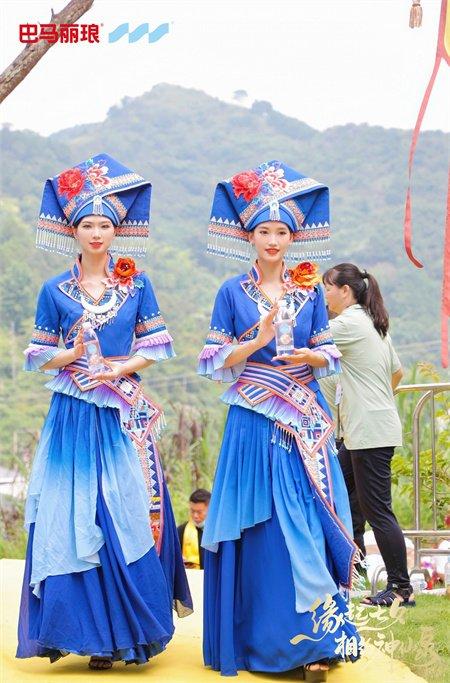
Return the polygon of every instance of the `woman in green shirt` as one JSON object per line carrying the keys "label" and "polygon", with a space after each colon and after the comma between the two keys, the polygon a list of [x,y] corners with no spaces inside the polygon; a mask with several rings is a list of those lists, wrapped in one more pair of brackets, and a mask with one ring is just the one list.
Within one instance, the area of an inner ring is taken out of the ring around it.
{"label": "woman in green shirt", "polygon": [[395,446],[402,445],[402,430],[394,399],[393,391],[403,376],[401,365],[388,333],[389,319],[377,281],[374,277],[353,264],[343,263],[327,270],[323,277],[329,310],[338,315],[329,322],[335,343],[342,354],[339,396],[339,419],[344,440],[339,450],[339,457],[351,500],[354,526],[361,526],[366,519],[373,529],[378,546],[386,567],[388,580],[386,589],[364,600],[367,604],[389,606],[397,596],[405,606],[414,606],[414,601],[407,568],[405,541],[391,505],[391,463]]}

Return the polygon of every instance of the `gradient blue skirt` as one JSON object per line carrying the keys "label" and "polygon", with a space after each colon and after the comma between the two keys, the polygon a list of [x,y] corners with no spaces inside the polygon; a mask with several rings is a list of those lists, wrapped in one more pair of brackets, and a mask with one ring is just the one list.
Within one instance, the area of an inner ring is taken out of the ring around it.
{"label": "gradient blue skirt", "polygon": [[[88,444],[96,454],[97,480],[97,492],[96,523],[104,536],[104,543],[99,551],[100,566],[88,570],[46,577],[41,583],[39,598],[34,595],[30,586],[34,529],[34,523],[30,528],[19,618],[17,658],[25,658],[35,656],[48,657],[52,662],[67,653],[102,656],[131,663],[141,664],[164,649],[174,633],[172,612],[174,605],[187,613],[193,608],[169,496],[165,488],[165,524],[160,557],[154,547],[137,560],[127,564],[102,491],[101,478],[102,471],[101,444]],[[97,419],[105,419],[115,409],[101,408],[67,397],[60,397],[62,402],[75,401],[74,410],[93,412]],[[55,429],[63,428],[63,424],[56,419],[51,426]],[[59,453],[49,453],[49,459],[61,457]]]}
{"label": "gradient blue skirt", "polygon": [[[225,506],[233,500],[235,509],[244,508],[266,514],[265,520],[250,526],[250,512],[238,539],[220,541],[217,552],[205,551],[204,616],[203,652],[205,664],[225,675],[236,675],[238,670],[269,672],[284,672],[321,659],[333,661],[358,659],[361,640],[355,627],[347,617],[347,603],[339,592],[333,564],[333,559],[316,505],[316,499],[296,447],[290,453],[272,442],[273,423],[253,411],[233,406],[229,412],[213,490]],[[296,544],[297,561],[312,568],[304,574],[311,574],[305,611],[297,611],[292,561],[276,509],[291,512],[293,523],[290,529],[290,545]],[[339,506],[345,512],[348,506],[347,496],[339,464],[335,457],[331,464],[335,495],[340,499]],[[323,602],[325,595],[315,587],[322,575],[324,586],[332,586],[327,592],[329,604]],[[262,500],[269,500],[268,512],[261,506]],[[320,603],[315,609],[308,609],[318,598]],[[318,578],[314,584],[314,571]]]}

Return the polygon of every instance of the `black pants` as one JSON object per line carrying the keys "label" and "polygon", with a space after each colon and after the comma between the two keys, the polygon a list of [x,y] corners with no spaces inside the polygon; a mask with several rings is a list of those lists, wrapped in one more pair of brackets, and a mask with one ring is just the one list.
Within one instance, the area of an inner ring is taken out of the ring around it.
{"label": "black pants", "polygon": [[391,461],[394,451],[394,447],[348,450],[342,442],[338,455],[348,491],[352,516],[354,540],[365,556],[366,552],[363,535],[366,519],[374,531],[375,538],[386,568],[389,584],[394,584],[400,588],[406,588],[410,585],[407,565],[405,541],[392,507],[391,490]]}

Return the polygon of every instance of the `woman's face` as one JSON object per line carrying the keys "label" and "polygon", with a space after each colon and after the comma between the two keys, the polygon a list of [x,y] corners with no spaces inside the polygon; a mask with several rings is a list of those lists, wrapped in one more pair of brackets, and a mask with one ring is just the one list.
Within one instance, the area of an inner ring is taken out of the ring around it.
{"label": "woman's face", "polygon": [[285,223],[278,221],[268,221],[259,224],[249,235],[249,242],[254,245],[258,260],[270,263],[277,263],[283,260],[285,254],[294,236]]}
{"label": "woman's face", "polygon": [[81,252],[87,254],[105,254],[108,250],[115,236],[115,227],[110,219],[103,216],[91,215],[82,218],[79,224],[74,230],[74,237],[79,243]]}
{"label": "woman's face", "polygon": [[339,314],[349,305],[347,301],[349,287],[346,285],[339,287],[335,284],[324,282],[326,300],[329,310],[334,313]]}

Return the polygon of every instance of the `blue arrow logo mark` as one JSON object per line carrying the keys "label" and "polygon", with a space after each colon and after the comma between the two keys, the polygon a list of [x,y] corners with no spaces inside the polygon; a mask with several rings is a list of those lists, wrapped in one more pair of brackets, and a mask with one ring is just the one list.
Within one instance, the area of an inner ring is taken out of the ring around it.
{"label": "blue arrow logo mark", "polygon": [[152,31],[150,31],[148,23],[141,24],[134,30],[130,32],[129,29],[129,23],[123,23],[111,32],[109,33],[108,40],[109,43],[114,43],[121,39],[124,35],[128,35],[128,43],[134,43],[141,39],[144,35],[148,34],[148,42],[152,43],[156,42],[169,32],[169,24],[167,23],[162,24]]}

